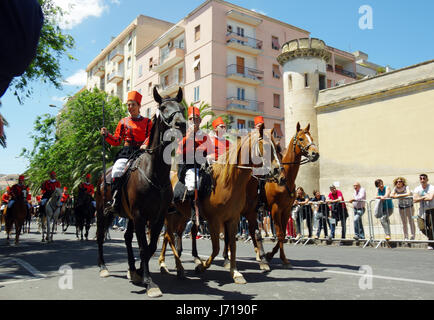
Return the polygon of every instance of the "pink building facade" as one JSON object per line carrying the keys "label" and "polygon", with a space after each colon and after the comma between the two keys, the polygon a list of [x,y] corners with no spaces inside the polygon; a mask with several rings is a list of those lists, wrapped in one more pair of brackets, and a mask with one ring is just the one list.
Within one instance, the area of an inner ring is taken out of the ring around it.
{"label": "pink building facade", "polygon": [[[175,95],[179,85],[183,88],[185,99],[188,103],[195,104],[205,102],[211,105],[215,115],[228,114],[231,121],[230,129],[246,129],[253,128],[253,120],[258,115],[264,116],[266,128],[275,128],[276,135],[282,137],[284,132],[283,89],[282,69],[276,59],[280,53],[281,45],[290,40],[309,37],[310,32],[221,0],[208,0],[164,33],[156,40],[136,54],[136,61],[133,79],[133,88],[143,94],[141,113],[146,116],[151,116],[155,111],[156,106],[152,96],[152,88],[157,85],[161,95]],[[352,54],[328,47],[333,55],[323,85],[324,89],[338,84],[355,81],[355,60]]]}

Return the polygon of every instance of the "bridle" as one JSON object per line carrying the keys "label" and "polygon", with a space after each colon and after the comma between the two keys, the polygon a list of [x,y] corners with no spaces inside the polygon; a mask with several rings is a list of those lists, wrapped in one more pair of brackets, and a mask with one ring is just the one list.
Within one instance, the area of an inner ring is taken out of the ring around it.
{"label": "bridle", "polygon": [[306,157],[300,161],[292,162],[284,162],[280,163],[283,165],[296,164],[302,165],[311,162],[313,162],[313,158],[309,153],[308,151],[311,146],[316,146],[312,141],[306,146],[301,145],[301,143],[299,139],[297,133],[293,138],[293,151],[295,155],[296,148],[297,146],[300,148],[302,156]]}

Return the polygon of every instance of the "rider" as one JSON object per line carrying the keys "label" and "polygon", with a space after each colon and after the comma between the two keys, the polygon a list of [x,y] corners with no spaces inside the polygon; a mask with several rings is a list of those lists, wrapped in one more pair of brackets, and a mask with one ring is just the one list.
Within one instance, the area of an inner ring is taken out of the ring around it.
{"label": "rider", "polygon": [[90,183],[91,178],[91,174],[87,173],[89,174],[86,174],[86,181],[81,183],[78,188],[80,189],[84,189],[86,193],[88,193],[92,198],[92,204],[96,209],[96,202],[93,198],[94,194],[94,188],[93,184]]}
{"label": "rider", "polygon": [[108,211],[113,213],[118,211],[120,203],[120,199],[118,195],[121,184],[121,178],[128,161],[129,157],[143,145],[147,146],[149,142],[149,137],[152,127],[152,122],[151,120],[140,115],[141,102],[142,96],[139,92],[135,91],[128,92],[127,105],[130,116],[120,120],[115,131],[114,135],[111,135],[105,127],[101,128],[101,133],[109,144],[113,146],[119,146],[123,140],[124,142],[124,146],[116,156],[115,162],[112,168],[112,182],[111,191],[113,196],[113,200],[110,207],[109,206]]}
{"label": "rider", "polygon": [[40,206],[40,211],[41,209],[43,213],[45,208],[45,205],[55,190],[56,188],[60,188],[61,186],[60,182],[56,179],[56,172],[51,170],[50,175],[50,179],[47,180],[42,184],[41,188],[41,192],[43,193]]}
{"label": "rider", "polygon": [[212,123],[212,127],[213,125],[214,132],[209,135],[215,139],[213,139],[214,147],[214,155],[215,161],[218,161],[218,157],[224,153],[229,149],[230,145],[230,141],[224,138],[223,136],[226,132],[226,125],[222,118],[218,116]]}
{"label": "rider", "polygon": [[[265,181],[259,178],[258,183],[258,202],[257,206],[258,210],[261,210],[264,214],[265,212],[265,205],[264,201],[265,195]],[[254,118],[254,126],[255,130],[265,129],[265,125],[263,116],[258,116]]]}
{"label": "rider", "polygon": [[7,186],[5,191],[2,196],[1,200],[0,217],[6,207],[8,203],[10,198],[10,194],[11,188],[8,186]]}
{"label": "rider", "polygon": [[8,203],[8,208],[9,210],[18,198],[21,193],[23,195],[23,199],[26,200],[28,210],[29,208],[30,210],[30,205],[27,201],[31,200],[31,196],[29,192],[29,188],[25,185],[24,181],[25,179],[24,175],[20,175],[18,181],[18,183],[13,185],[11,188],[10,195],[10,199]]}
{"label": "rider", "polygon": [[63,207],[63,204],[65,204],[69,198],[68,189],[66,186],[63,189],[63,191],[62,196],[60,201],[62,204]]}

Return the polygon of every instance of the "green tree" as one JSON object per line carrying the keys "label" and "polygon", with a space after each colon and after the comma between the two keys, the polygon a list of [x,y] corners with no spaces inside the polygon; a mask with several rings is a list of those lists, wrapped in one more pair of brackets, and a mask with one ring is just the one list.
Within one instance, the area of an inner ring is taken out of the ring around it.
{"label": "green tree", "polygon": [[[58,178],[62,185],[74,190],[84,179],[85,174],[92,173],[92,182],[95,183],[102,171],[102,139],[99,131],[102,126],[102,108],[104,103],[105,115],[105,126],[113,133],[119,120],[127,114],[126,106],[122,105],[121,100],[97,89],[92,91],[85,90],[70,98],[57,117],[46,115],[39,117],[35,122],[34,133],[32,137],[34,141],[34,146],[32,151],[24,149],[21,155],[29,159],[30,165],[26,173],[31,182],[31,188],[34,193],[38,190],[42,182],[46,180],[51,170],[55,170]],[[107,169],[120,148],[111,146],[105,143]]]}

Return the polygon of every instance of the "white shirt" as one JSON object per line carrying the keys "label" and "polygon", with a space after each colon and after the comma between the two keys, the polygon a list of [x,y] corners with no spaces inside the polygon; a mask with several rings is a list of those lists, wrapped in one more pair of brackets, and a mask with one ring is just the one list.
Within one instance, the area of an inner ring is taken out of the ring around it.
{"label": "white shirt", "polygon": [[[426,188],[425,189],[420,185],[414,189],[413,193],[418,195],[420,196],[424,196],[431,193],[434,193],[434,186],[429,184],[428,184]],[[419,216],[424,219],[424,211],[428,209],[434,209],[434,198],[430,201],[420,201]]]}

